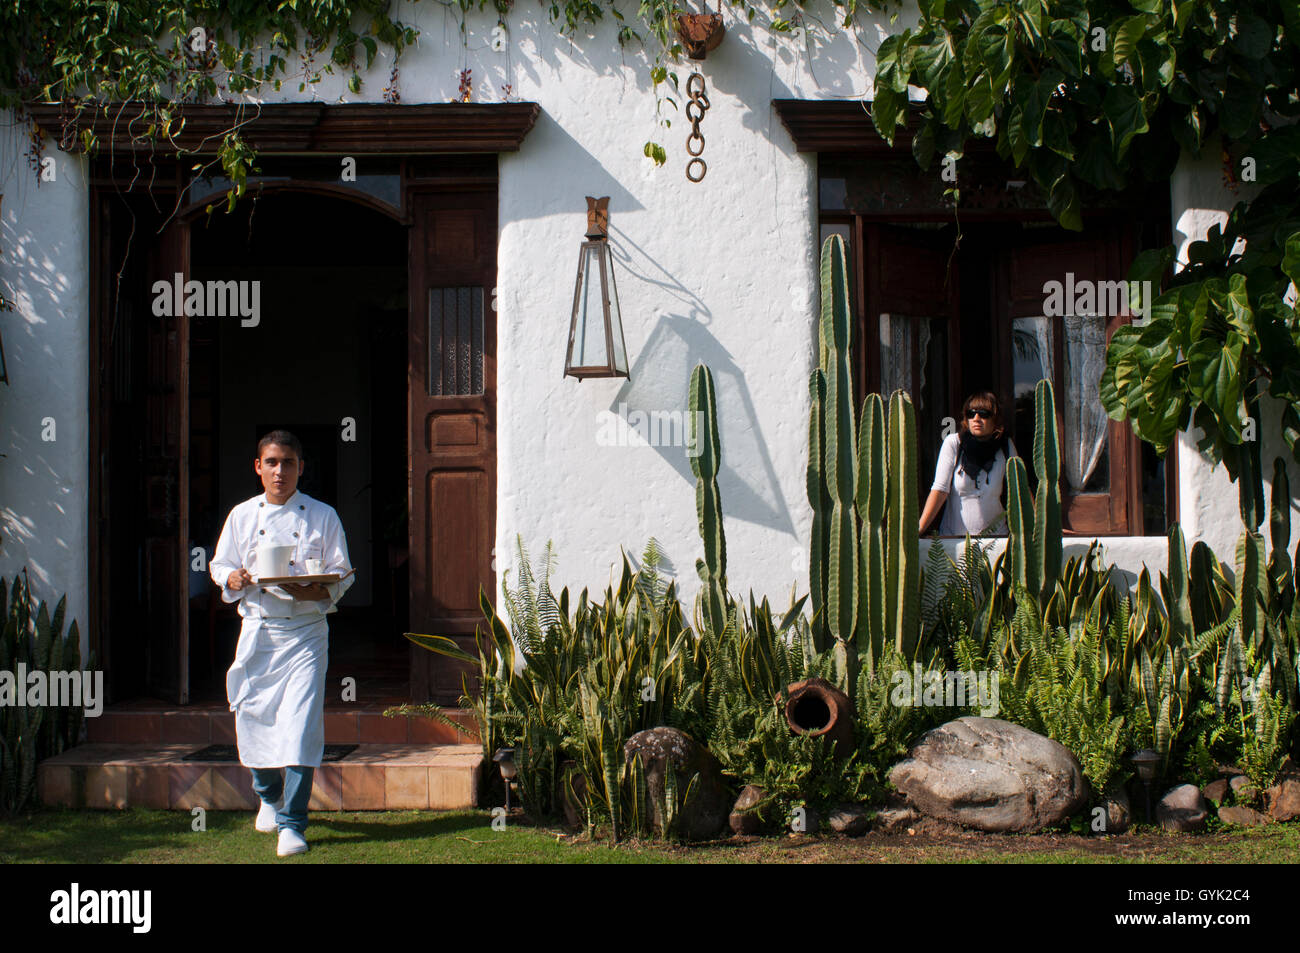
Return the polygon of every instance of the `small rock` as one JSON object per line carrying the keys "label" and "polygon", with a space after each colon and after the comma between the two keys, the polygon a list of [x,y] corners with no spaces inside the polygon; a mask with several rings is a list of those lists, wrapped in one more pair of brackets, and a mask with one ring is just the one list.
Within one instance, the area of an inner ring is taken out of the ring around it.
{"label": "small rock", "polygon": [[1219,819],[1225,823],[1245,827],[1253,827],[1269,823],[1269,817],[1245,806],[1225,806],[1218,809]]}
{"label": "small rock", "polygon": [[1207,817],[1207,807],[1199,789],[1193,784],[1183,784],[1169,790],[1159,801],[1156,808],[1157,819],[1164,829],[1176,832],[1198,832],[1204,829]]}
{"label": "small rock", "polygon": [[1206,785],[1202,790],[1202,795],[1208,801],[1213,802],[1216,806],[1221,804],[1226,798],[1230,788],[1228,779],[1223,778],[1219,778]]}
{"label": "small rock", "polygon": [[1293,772],[1279,778],[1277,783],[1265,791],[1264,801],[1269,815],[1276,821],[1289,821],[1300,817],[1300,779]]}
{"label": "small rock", "polygon": [[1239,803],[1253,801],[1258,797],[1258,790],[1245,775],[1237,775],[1230,779],[1230,786],[1233,792],[1235,800]]}
{"label": "small rock", "polygon": [[[875,820],[875,829],[883,833],[894,834],[910,827],[920,816],[915,809],[905,806],[899,807],[888,807],[877,812]],[[911,834],[915,832],[908,829],[907,833]]]}
{"label": "small rock", "polygon": [[866,809],[856,805],[843,805],[830,814],[829,825],[834,832],[850,836],[858,836],[866,832],[870,822],[869,813]]}
{"label": "small rock", "polygon": [[1123,784],[1113,784],[1107,790],[1104,804],[1106,820],[1105,834],[1119,835],[1126,832],[1132,823],[1132,811],[1128,792]]}
{"label": "small rock", "polygon": [[747,835],[756,833],[762,826],[762,818],[759,812],[749,810],[766,796],[764,790],[756,785],[749,784],[743,788],[733,807],[728,820],[731,830],[737,835]]}

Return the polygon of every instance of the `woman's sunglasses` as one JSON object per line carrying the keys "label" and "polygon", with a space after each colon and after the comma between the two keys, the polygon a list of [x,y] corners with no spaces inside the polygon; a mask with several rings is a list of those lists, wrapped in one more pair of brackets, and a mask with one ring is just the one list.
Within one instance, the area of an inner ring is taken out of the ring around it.
{"label": "woman's sunglasses", "polygon": [[994,412],[986,410],[968,410],[965,417],[969,420],[978,417],[983,420],[991,420]]}

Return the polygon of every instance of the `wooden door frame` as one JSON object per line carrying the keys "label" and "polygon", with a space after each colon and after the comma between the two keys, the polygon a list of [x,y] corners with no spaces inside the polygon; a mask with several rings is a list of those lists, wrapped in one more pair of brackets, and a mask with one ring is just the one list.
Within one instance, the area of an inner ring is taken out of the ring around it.
{"label": "wooden door frame", "polygon": [[[136,190],[164,193],[175,201],[194,156],[212,158],[223,131],[242,120],[245,139],[264,156],[400,156],[404,207],[397,221],[410,226],[410,198],[414,187],[452,189],[489,183],[497,191],[495,153],[518,151],[541,111],[537,102],[494,104],[431,104],[425,105],[284,103],[258,106],[255,117],[224,104],[185,104],[177,107],[186,121],[181,135],[171,144],[134,142],[128,124],[114,118],[133,114],[127,104],[115,103],[74,116],[59,104],[33,104],[27,110],[37,125],[69,152],[81,151],[80,131],[93,128],[106,154],[116,158],[93,162],[88,180],[89,213],[90,363],[87,396],[89,431],[88,596],[89,645],[107,669],[113,656],[111,637],[104,635],[110,617],[108,559],[104,554],[111,535],[103,502],[109,486],[105,465],[108,405],[100,397],[109,380],[102,363],[107,329],[112,327],[113,280],[109,237],[103,234],[102,202],[114,194]],[[308,181],[285,185],[356,200],[391,215],[391,211],[368,199],[342,194],[343,190]],[[181,616],[187,617],[189,555],[182,540],[178,598]],[[188,248],[188,219],[202,210],[198,203],[185,207],[184,242]],[[182,427],[182,453],[187,452],[188,428]],[[483,176],[484,160],[491,160],[492,176]],[[185,346],[181,372],[187,372],[188,350]],[[176,158],[176,148],[187,150],[184,158]],[[180,505],[189,509],[184,492]],[[187,391],[188,375],[180,378]],[[490,517],[495,521],[495,496]]]}

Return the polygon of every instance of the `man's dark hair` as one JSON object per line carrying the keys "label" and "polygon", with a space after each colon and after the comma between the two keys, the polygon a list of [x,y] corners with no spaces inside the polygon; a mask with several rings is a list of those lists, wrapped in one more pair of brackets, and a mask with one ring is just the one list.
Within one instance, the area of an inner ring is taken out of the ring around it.
{"label": "man's dark hair", "polygon": [[301,444],[296,436],[286,430],[278,429],[268,433],[260,439],[257,449],[257,459],[261,459],[264,450],[267,445],[276,444],[292,450],[299,461],[303,460],[303,452]]}

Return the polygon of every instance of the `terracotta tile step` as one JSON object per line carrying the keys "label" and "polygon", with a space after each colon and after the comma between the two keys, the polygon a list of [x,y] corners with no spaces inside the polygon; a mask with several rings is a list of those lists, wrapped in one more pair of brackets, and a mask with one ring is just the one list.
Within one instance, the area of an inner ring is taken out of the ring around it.
{"label": "terracotta tile step", "polygon": [[[234,714],[224,705],[158,708],[132,706],[107,707],[99,717],[85,719],[89,743],[189,744],[235,744]],[[436,719],[421,717],[384,718],[382,712],[389,706],[374,704],[360,704],[351,709],[325,708],[325,740],[327,744],[388,744],[409,743],[430,745],[477,743],[477,730],[472,711],[465,709],[444,709],[444,714],[463,728],[458,730]]]}
{"label": "terracotta tile step", "polygon": [[[83,744],[41,762],[37,769],[38,795],[45,806],[116,809],[133,808],[188,810],[200,806],[212,810],[254,810],[257,806],[249,769],[235,762],[183,762],[183,756],[195,750],[195,744],[100,744]],[[477,794],[484,761],[480,745],[394,743],[390,744],[363,744],[341,761],[326,763],[316,769],[309,810],[327,810],[462,809],[477,806]]]}

